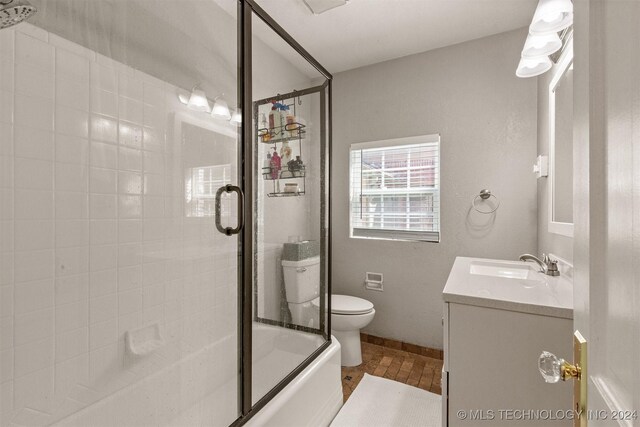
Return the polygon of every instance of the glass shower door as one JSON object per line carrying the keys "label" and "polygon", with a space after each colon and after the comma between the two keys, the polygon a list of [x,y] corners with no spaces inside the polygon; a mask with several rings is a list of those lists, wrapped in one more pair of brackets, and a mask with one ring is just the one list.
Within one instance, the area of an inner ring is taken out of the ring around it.
{"label": "glass shower door", "polygon": [[[233,0],[138,0],[116,1],[72,0],[30,0],[38,12],[26,22],[0,31],[0,321],[0,425],[112,426],[117,425],[231,425],[261,402],[266,402],[329,343],[328,145],[328,73],[319,71],[289,44],[257,16],[240,26],[236,10],[256,7],[253,2]],[[238,64],[238,35],[250,35],[253,46],[251,63]],[[245,120],[253,127],[242,141],[241,131],[239,86],[254,96],[245,100]],[[254,84],[239,85],[249,74]]]}
{"label": "glass shower door", "polygon": [[239,417],[238,396],[238,238],[216,232],[216,221],[224,229],[237,226],[237,196],[221,192],[219,207],[216,203],[217,188],[238,183],[240,161],[237,124],[229,119],[238,102],[236,95],[238,81],[236,0],[138,0],[116,1],[72,0],[30,0],[39,11],[27,22],[0,31],[0,342],[0,425],[132,426],[137,425],[230,425]]}
{"label": "glass shower door", "polygon": [[253,98],[252,121],[253,191],[250,195],[253,209],[253,257],[252,370],[252,405],[273,393],[289,379],[303,363],[327,343],[330,335],[327,319],[328,263],[328,79],[255,14],[252,20],[252,92]]}

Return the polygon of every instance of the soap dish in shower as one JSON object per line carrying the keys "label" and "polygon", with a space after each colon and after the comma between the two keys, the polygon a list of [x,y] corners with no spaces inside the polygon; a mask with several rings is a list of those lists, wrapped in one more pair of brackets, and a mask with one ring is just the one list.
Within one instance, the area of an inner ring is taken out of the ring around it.
{"label": "soap dish in shower", "polygon": [[142,356],[147,355],[164,346],[165,342],[160,331],[160,323],[156,323],[136,330],[127,331],[125,335],[125,340],[128,351],[133,355]]}

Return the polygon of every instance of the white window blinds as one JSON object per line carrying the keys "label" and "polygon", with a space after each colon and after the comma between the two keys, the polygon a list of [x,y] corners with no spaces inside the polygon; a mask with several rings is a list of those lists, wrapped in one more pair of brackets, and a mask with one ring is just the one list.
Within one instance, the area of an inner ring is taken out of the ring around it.
{"label": "white window blinds", "polygon": [[[215,194],[220,187],[231,181],[231,166],[228,164],[224,165],[218,165],[190,168],[185,170],[185,212],[187,217],[213,217],[215,210]],[[223,211],[226,206],[223,204]]]}
{"label": "white window blinds", "polygon": [[424,136],[355,144],[350,147],[350,223],[351,237],[440,242],[440,171],[439,152],[440,138],[438,134]]}

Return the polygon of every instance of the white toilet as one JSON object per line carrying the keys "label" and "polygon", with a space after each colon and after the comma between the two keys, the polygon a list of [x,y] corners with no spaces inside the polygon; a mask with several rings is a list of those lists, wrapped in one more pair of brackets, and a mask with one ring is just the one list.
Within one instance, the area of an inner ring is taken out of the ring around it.
{"label": "white toilet", "polygon": [[[297,261],[282,260],[287,303],[292,315],[292,323],[315,328],[319,328],[319,283],[320,273],[319,268],[320,258],[317,256]],[[370,302],[361,298],[344,295],[333,295],[331,302],[332,309],[331,316],[331,332],[341,345],[342,366],[356,366],[362,363],[360,336],[360,330],[371,322],[375,314],[374,305]]]}
{"label": "white toilet", "polygon": [[292,317],[292,323],[303,326],[315,328],[319,328],[319,313],[316,307],[312,303],[314,299],[319,299],[320,263],[320,257],[317,256],[297,261],[282,260],[283,273],[285,286],[287,303]]}
{"label": "white toilet", "polygon": [[362,360],[360,334],[360,330],[366,326],[373,320],[375,313],[374,306],[370,301],[360,298],[352,296],[333,294],[331,302],[332,311],[331,318],[331,332],[337,339],[341,345],[341,364],[348,367],[360,365]]}

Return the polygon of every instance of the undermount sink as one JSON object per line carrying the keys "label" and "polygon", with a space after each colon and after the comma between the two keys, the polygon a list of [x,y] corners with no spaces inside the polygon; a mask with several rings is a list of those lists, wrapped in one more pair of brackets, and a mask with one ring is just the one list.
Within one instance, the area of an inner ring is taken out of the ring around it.
{"label": "undermount sink", "polygon": [[528,265],[521,265],[513,263],[507,263],[483,261],[472,261],[470,264],[470,274],[477,275],[516,279],[526,279],[531,280],[540,279],[538,271]]}

